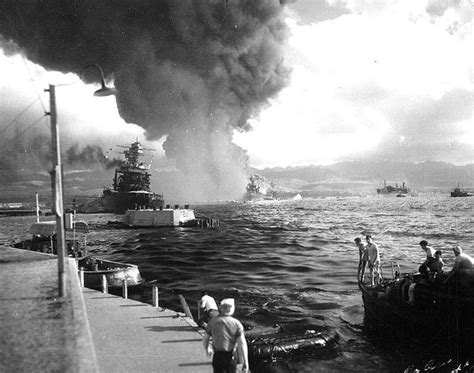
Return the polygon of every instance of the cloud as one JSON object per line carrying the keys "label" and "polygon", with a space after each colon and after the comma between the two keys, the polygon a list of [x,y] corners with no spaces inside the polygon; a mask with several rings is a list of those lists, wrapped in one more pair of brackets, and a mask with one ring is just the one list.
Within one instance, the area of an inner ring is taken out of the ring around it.
{"label": "cloud", "polygon": [[[292,18],[287,19],[291,30],[289,57],[294,64],[290,85],[273,101],[273,105],[254,121],[255,132],[251,135],[262,142],[265,138],[272,139],[267,148],[256,151],[257,141],[250,141],[247,134],[236,134],[236,142],[249,149],[250,159],[258,159],[261,166],[269,164],[275,165],[310,164],[326,164],[338,161],[372,157],[376,154],[389,158],[403,155],[403,159],[416,161],[433,159],[464,163],[473,161],[474,136],[471,127],[473,102],[471,36],[464,31],[473,24],[462,1],[446,6],[443,11],[428,13],[427,2],[344,1],[351,13],[318,23],[299,24]],[[269,156],[263,156],[265,150]]]}

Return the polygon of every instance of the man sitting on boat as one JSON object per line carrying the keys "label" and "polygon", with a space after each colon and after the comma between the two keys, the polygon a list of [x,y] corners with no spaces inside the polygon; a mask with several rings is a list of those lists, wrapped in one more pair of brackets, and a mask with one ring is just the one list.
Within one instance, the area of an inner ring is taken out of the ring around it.
{"label": "man sitting on boat", "polygon": [[434,257],[435,251],[431,246],[429,246],[427,241],[425,240],[421,240],[419,244],[420,244],[421,248],[425,251],[427,259],[430,258]]}
{"label": "man sitting on boat", "polygon": [[453,246],[453,250],[455,257],[454,265],[452,269],[449,273],[447,279],[444,281],[446,282],[456,274],[469,274],[473,275],[474,262],[474,258],[463,252],[462,248],[459,246]]}
{"label": "man sitting on boat", "polygon": [[444,265],[444,262],[441,257],[443,253],[439,250],[437,250],[434,255],[433,257],[428,257],[423,264],[419,267],[419,272],[426,275],[432,279],[438,274],[442,272],[442,269]]}

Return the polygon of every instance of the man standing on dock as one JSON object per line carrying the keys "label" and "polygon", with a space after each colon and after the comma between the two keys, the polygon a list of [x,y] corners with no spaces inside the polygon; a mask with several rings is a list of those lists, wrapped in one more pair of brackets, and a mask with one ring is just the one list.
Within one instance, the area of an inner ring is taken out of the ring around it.
{"label": "man standing on dock", "polygon": [[248,348],[245,338],[243,326],[240,321],[233,317],[235,309],[234,299],[229,298],[221,301],[221,312],[218,316],[211,319],[207,326],[203,341],[206,352],[210,355],[209,350],[209,343],[211,336],[214,353],[212,364],[214,373],[232,373],[236,372],[236,363],[232,361],[234,349],[237,347],[239,356],[243,361],[242,372],[248,372]]}

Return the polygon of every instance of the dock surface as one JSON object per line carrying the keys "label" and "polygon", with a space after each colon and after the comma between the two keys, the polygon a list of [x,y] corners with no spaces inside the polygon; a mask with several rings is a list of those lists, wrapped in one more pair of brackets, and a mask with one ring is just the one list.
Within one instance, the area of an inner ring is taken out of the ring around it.
{"label": "dock surface", "polygon": [[167,373],[180,372],[207,373],[212,372],[211,358],[207,357],[203,347],[201,334],[197,331],[195,323],[190,319],[175,311],[158,308],[151,305],[85,288],[83,288],[83,295],[100,372],[160,372]]}
{"label": "dock surface", "polygon": [[0,246],[0,372],[69,372],[89,373],[154,372],[162,373],[185,372],[212,372],[211,358],[206,356],[202,343],[202,337],[194,322],[182,313],[155,307],[151,305],[80,287],[75,260],[67,258],[65,263],[66,297],[58,298],[58,269],[57,256]]}
{"label": "dock surface", "polygon": [[86,372],[98,372],[96,359],[82,297],[82,290],[79,285],[74,260],[68,260],[65,264],[67,297],[58,298],[58,265],[57,256],[0,246],[0,372]]}

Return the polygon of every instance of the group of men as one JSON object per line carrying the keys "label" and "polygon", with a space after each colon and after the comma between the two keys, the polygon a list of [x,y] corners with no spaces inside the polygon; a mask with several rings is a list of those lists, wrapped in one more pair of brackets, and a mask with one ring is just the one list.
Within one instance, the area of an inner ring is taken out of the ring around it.
{"label": "group of men", "polygon": [[[359,250],[358,281],[363,282],[365,278],[365,271],[367,266],[369,267],[371,284],[374,287],[376,278],[379,282],[382,279],[380,271],[380,257],[378,245],[373,242],[371,235],[366,235],[366,246],[359,237],[355,238],[355,243]],[[422,240],[419,244],[426,254],[426,259],[419,269],[419,272],[423,274],[433,274],[440,273],[444,265],[442,258],[442,252],[431,247],[426,240]],[[445,281],[446,283],[458,270],[474,269],[474,258],[463,252],[461,246],[454,246],[453,251],[455,258],[454,264]]]}
{"label": "group of men", "polygon": [[[420,273],[440,273],[444,264],[443,260],[441,259],[442,253],[440,250],[435,251],[428,243],[425,239],[420,242],[420,245],[426,253],[426,259],[424,263],[420,266]],[[443,282],[447,282],[456,272],[464,270],[470,270],[474,268],[474,258],[464,252],[460,246],[457,245],[452,248],[455,258],[453,266],[447,277]]]}
{"label": "group of men", "polygon": [[[223,299],[220,303],[220,312],[214,299],[205,290],[201,296],[200,307],[203,315],[199,321],[205,328],[206,332],[203,339],[204,347],[208,355],[213,357],[212,363],[214,373],[235,373],[238,362],[242,364],[241,372],[248,372],[249,367],[248,358],[248,349],[244,333],[244,329],[242,323],[233,316],[235,309],[235,303],[234,299],[230,298]],[[237,360],[233,357],[237,355]]]}

